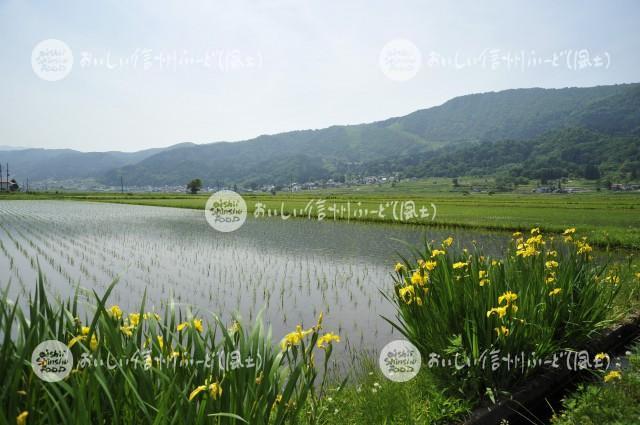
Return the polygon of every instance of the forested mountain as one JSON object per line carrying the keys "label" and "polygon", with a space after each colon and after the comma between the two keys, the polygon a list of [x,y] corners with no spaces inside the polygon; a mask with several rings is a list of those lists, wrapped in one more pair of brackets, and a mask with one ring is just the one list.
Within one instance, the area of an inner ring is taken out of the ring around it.
{"label": "forested mountain", "polygon": [[372,123],[265,135],[243,142],[178,145],[161,151],[150,150],[129,154],[114,152],[100,153],[36,150],[0,152],[0,162],[9,156],[16,172],[27,173],[31,179],[93,177],[107,184],[118,184],[122,175],[130,185],[183,184],[196,176],[211,186],[217,182],[247,184],[302,182],[329,178],[342,179],[346,175],[366,175],[386,173],[399,173],[404,176],[450,176],[496,174],[537,178],[554,175],[584,175],[586,171],[625,177],[638,177],[640,126],[640,83],[586,88],[546,89],[537,88],[475,94],[455,98],[439,106],[417,111],[409,115]]}
{"label": "forested mountain", "polygon": [[633,179],[640,179],[640,136],[609,135],[582,128],[570,128],[551,131],[535,139],[529,140],[506,140],[482,143],[476,142],[470,144],[456,145],[449,149],[440,149],[426,155],[421,155],[416,158],[402,158],[395,164],[378,164],[380,172],[397,168],[405,169],[405,174],[418,177],[431,176],[498,175],[546,180],[570,176],[586,177],[596,179],[601,175],[618,176],[622,173]]}
{"label": "forested mountain", "polygon": [[[109,172],[105,181],[117,182],[119,175],[125,175],[129,181],[138,181],[145,184],[178,183],[195,174],[208,182],[281,183],[331,178],[339,179],[346,174],[370,174],[398,172],[406,176],[464,175],[473,173],[490,174],[505,168],[505,164],[521,164],[525,176],[535,177],[540,169],[561,168],[580,174],[588,164],[605,165],[606,172],[619,172],[624,163],[637,158],[637,137],[640,133],[640,84],[548,90],[547,89],[521,89],[464,96],[453,99],[440,106],[418,111],[406,116],[375,123],[350,126],[336,126],[316,131],[300,131],[260,137],[245,142],[198,145],[154,155],[139,163]],[[614,154],[610,149],[615,146],[617,152],[627,155]]]}
{"label": "forested mountain", "polygon": [[640,128],[640,84],[633,84],[584,88],[548,89],[535,88],[529,89],[516,89],[497,92],[467,95],[455,98],[438,107],[418,111],[404,117],[383,121],[382,125],[404,130],[430,140],[487,140],[492,141],[508,139],[524,140],[534,138],[550,130],[571,127],[584,127],[598,130],[606,128],[608,121],[616,124],[624,120],[624,132],[629,131],[631,127]]}

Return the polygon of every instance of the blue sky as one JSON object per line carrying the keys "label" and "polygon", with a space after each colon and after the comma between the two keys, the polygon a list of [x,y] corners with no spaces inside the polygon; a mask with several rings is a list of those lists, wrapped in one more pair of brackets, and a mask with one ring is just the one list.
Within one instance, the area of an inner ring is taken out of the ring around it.
{"label": "blue sky", "polygon": [[[284,131],[375,121],[436,105],[458,95],[523,87],[589,86],[640,81],[640,2],[634,1],[542,1],[329,1],[276,0],[186,1],[36,1],[0,0],[0,70],[0,145],[79,149],[83,151],[136,150],[185,142],[203,143],[240,140]],[[74,66],[65,78],[53,82],[40,79],[32,69],[31,56],[35,45],[46,39],[63,40],[73,52]],[[385,75],[379,63],[382,46],[395,39],[409,40],[420,52],[422,60],[414,78],[398,82]],[[160,62],[175,55],[197,63],[160,68]],[[540,65],[508,68],[506,64],[519,55],[527,61],[541,60]],[[582,69],[571,68],[575,58],[588,56],[590,65]],[[241,58],[242,67],[228,68],[228,58]],[[117,64],[137,56],[136,66]],[[102,65],[80,61],[84,57],[102,61]],[[150,69],[143,69],[141,57],[147,56]],[[436,65],[435,58],[444,60],[446,65]],[[201,61],[208,56],[211,60],[206,67]]]}

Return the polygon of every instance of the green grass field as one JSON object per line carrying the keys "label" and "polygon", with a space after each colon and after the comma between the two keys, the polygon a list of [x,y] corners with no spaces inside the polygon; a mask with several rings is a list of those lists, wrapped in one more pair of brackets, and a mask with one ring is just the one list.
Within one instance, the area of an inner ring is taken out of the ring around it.
{"label": "green grass field", "polygon": [[[325,199],[325,220],[334,220],[334,215],[330,209],[335,205],[337,210],[350,208],[352,220],[396,222],[391,211],[394,200],[398,211],[401,202],[413,200],[418,208],[426,206],[430,217],[413,219],[406,222],[437,226],[444,226],[513,231],[539,227],[547,232],[560,232],[569,227],[576,227],[596,245],[634,249],[640,249],[640,193],[618,193],[609,191],[565,194],[532,194],[530,188],[523,188],[520,192],[502,193],[472,192],[467,190],[472,184],[476,187],[483,182],[473,181],[463,182],[463,187],[453,191],[449,179],[436,180],[398,183],[394,188],[389,184],[293,193],[283,192],[275,194],[243,194],[250,213],[254,213],[257,204],[262,203],[269,210],[279,213],[292,214],[295,209],[298,215],[316,218],[319,212],[317,201]],[[0,199],[62,199],[107,202],[198,209],[203,209],[209,194],[190,195],[186,194],[129,194],[99,193],[51,193],[2,195]],[[387,205],[382,218],[377,215],[380,205]],[[573,187],[585,187],[589,183],[576,181]],[[346,219],[346,213],[336,214],[336,219]],[[370,213],[354,217],[359,209]],[[436,207],[434,220],[432,203]]]}

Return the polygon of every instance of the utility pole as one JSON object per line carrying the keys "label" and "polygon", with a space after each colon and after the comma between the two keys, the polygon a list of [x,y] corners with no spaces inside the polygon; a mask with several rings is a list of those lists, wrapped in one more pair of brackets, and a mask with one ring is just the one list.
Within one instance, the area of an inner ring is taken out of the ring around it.
{"label": "utility pole", "polygon": [[121,174],[121,193],[124,193],[123,176]]}
{"label": "utility pole", "polygon": [[2,178],[2,166],[0,162],[0,190],[1,192],[3,187]]}

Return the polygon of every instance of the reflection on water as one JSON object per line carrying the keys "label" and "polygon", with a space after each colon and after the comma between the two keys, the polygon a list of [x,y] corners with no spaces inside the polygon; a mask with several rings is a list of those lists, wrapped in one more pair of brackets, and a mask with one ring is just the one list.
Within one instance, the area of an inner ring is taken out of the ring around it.
{"label": "reflection on water", "polygon": [[4,288],[11,282],[11,297],[23,296],[33,291],[39,263],[47,279],[49,290],[64,297],[71,295],[76,285],[102,293],[116,276],[120,280],[109,301],[127,310],[137,309],[146,290],[148,309],[162,310],[170,300],[203,316],[215,313],[227,320],[236,311],[245,319],[253,319],[262,309],[263,319],[272,326],[274,338],[278,339],[299,324],[311,326],[320,310],[325,313],[325,328],[340,333],[348,343],[342,346],[378,349],[395,337],[391,328],[379,315],[393,317],[393,309],[378,290],[388,291],[391,284],[390,272],[396,259],[396,252],[407,253],[407,248],[401,241],[414,245],[425,239],[439,241],[453,234],[457,243],[469,246],[474,239],[491,255],[499,253],[508,239],[508,234],[461,230],[450,230],[413,226],[273,218],[249,219],[241,229],[232,233],[220,233],[209,227],[201,211],[170,208],[57,201],[0,201],[0,282]]}

